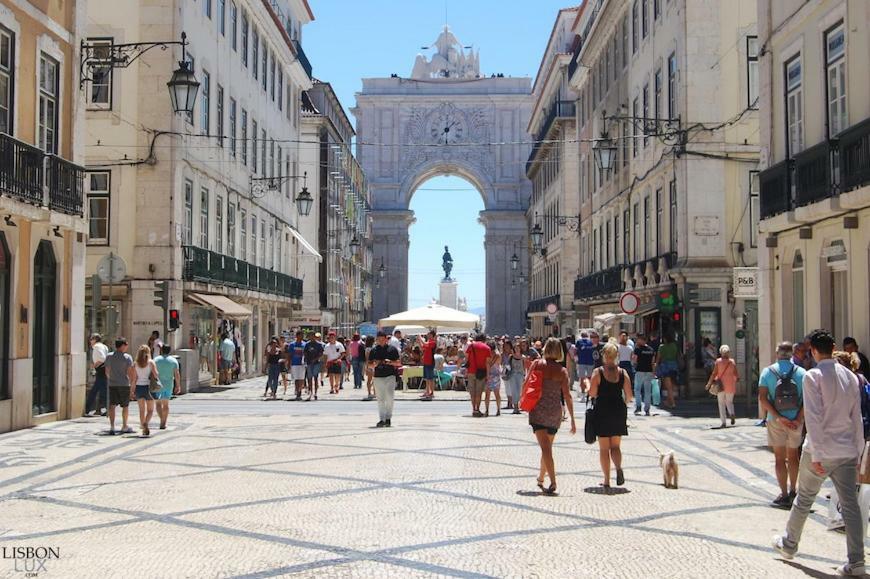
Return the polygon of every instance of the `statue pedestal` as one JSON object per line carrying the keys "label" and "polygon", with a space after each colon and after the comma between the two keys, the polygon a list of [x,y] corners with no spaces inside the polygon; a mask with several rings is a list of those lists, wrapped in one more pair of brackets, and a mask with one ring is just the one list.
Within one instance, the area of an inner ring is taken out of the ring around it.
{"label": "statue pedestal", "polygon": [[451,279],[442,279],[439,285],[439,304],[454,309],[458,309],[458,282]]}

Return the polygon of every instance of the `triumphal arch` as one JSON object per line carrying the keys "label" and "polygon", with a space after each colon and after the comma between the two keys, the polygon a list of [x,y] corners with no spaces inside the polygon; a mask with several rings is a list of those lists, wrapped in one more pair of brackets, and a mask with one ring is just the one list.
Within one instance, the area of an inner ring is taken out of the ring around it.
{"label": "triumphal arch", "polygon": [[[525,214],[531,190],[524,168],[531,148],[526,131],[532,104],[530,77],[511,78],[502,74],[481,75],[478,53],[462,46],[446,25],[433,46],[431,58],[418,54],[410,79],[395,74],[387,78],[365,78],[356,96],[357,156],[365,171],[372,193],[375,273],[383,262],[386,274],[373,291],[373,320],[408,309],[409,227],[415,219],[408,206],[416,189],[434,175],[459,175],[474,185],[485,203],[479,219],[485,228],[486,280],[486,332],[516,334],[524,332],[528,289],[522,284],[513,284],[510,260],[515,251],[525,265],[528,229]],[[451,237],[439,245],[449,244],[455,260],[461,259],[463,240],[462,230],[446,227]],[[444,223],[450,223],[450,207],[443,207]]]}

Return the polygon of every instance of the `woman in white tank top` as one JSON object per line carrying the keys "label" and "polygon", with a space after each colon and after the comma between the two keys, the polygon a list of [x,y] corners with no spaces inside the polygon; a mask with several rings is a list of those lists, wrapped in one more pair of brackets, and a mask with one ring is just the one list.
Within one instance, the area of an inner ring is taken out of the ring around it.
{"label": "woman in white tank top", "polygon": [[142,436],[150,436],[149,424],[155,408],[154,398],[150,390],[150,380],[152,376],[159,381],[157,369],[155,364],[151,357],[151,349],[148,345],[143,345],[138,349],[134,367],[136,374],[136,384],[135,391],[136,399],[138,403]]}

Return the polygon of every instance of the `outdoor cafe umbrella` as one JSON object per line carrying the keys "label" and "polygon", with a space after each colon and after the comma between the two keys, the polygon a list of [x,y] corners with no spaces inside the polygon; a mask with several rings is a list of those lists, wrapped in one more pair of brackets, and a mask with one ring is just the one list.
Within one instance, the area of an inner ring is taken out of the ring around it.
{"label": "outdoor cafe umbrella", "polygon": [[378,326],[423,326],[429,328],[433,327],[441,329],[448,329],[460,331],[464,330],[468,331],[474,329],[480,322],[479,316],[470,313],[457,310],[433,303],[425,306],[394,314],[388,317],[379,319]]}

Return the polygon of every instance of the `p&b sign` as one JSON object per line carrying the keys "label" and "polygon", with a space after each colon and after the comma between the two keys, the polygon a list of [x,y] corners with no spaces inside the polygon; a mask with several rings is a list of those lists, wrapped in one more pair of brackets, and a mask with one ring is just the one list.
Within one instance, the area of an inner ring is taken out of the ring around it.
{"label": "p&b sign", "polygon": [[749,268],[733,268],[733,292],[735,298],[758,298],[759,270],[756,266]]}

